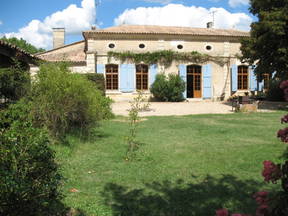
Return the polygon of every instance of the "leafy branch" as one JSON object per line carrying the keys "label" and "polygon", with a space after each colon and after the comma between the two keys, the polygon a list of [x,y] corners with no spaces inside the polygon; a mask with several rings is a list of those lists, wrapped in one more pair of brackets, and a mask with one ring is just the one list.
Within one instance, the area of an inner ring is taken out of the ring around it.
{"label": "leafy branch", "polygon": [[161,64],[165,66],[165,67],[169,67],[172,63],[174,60],[180,62],[190,62],[198,64],[202,64],[207,62],[212,61],[222,66],[226,64],[228,62],[228,58],[224,57],[217,57],[206,54],[202,54],[196,51],[188,52],[177,52],[170,50],[163,50],[161,51],[150,52],[140,53],[134,53],[130,51],[122,52],[114,52],[112,51],[108,52],[108,62],[110,62],[112,57],[113,58],[114,58],[121,61],[121,63],[125,62],[129,62],[129,61],[137,64],[139,63],[143,63],[151,65],[154,64]]}

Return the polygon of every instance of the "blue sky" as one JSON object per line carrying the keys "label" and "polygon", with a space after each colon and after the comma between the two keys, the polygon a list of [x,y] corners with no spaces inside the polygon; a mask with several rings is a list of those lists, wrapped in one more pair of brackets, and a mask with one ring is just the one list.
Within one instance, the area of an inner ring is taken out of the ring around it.
{"label": "blue sky", "polygon": [[249,26],[253,19],[252,15],[248,11],[248,4],[249,0],[181,0],[101,0],[99,6],[96,0],[2,0],[0,10],[0,36],[12,37],[13,36],[20,38],[21,37],[36,46],[50,49],[52,44],[52,38],[51,29],[54,27],[65,27],[66,31],[66,43],[70,43],[82,39],[81,32],[84,30],[90,29],[92,25],[97,25],[98,28],[105,28],[111,26],[125,24],[157,25],[174,26],[205,27],[206,22],[212,21],[212,12],[215,11],[215,28],[234,28],[242,30],[249,30]]}

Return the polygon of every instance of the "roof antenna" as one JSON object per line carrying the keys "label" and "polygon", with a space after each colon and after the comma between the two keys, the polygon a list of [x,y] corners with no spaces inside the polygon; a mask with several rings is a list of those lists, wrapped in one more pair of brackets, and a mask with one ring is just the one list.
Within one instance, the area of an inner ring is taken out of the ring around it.
{"label": "roof antenna", "polygon": [[215,14],[219,11],[216,10],[214,10],[209,13],[212,14],[213,21],[212,22],[212,27],[214,27],[215,23]]}
{"label": "roof antenna", "polygon": [[95,4],[96,17],[95,18],[96,26],[98,26],[101,24],[98,22],[97,16],[98,14],[97,10],[98,8],[101,4],[101,0],[96,0],[95,3]]}

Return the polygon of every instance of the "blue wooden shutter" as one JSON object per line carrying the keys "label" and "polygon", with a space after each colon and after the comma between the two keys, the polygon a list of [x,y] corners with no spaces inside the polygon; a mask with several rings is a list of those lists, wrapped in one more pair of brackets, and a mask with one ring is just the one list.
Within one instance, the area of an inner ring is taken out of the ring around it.
{"label": "blue wooden shutter", "polygon": [[212,65],[210,64],[208,64],[203,66],[203,98],[206,99],[210,99],[212,96]]}
{"label": "blue wooden shutter", "polygon": [[149,72],[149,82],[150,88],[153,83],[154,83],[157,73],[157,64],[152,64],[154,65],[150,65]]}
{"label": "blue wooden shutter", "polygon": [[121,64],[120,69],[120,91],[123,92],[133,92],[135,89],[135,84],[134,86],[135,80],[135,65],[133,64]]}
{"label": "blue wooden shutter", "polygon": [[105,65],[103,64],[97,64],[97,68],[96,73],[103,74],[105,70]]}
{"label": "blue wooden shutter", "polygon": [[262,81],[258,83],[258,91],[263,91],[264,89],[264,80],[262,80]]}
{"label": "blue wooden shutter", "polygon": [[232,81],[231,85],[232,91],[237,91],[238,89],[238,68],[236,64],[234,64],[233,66],[232,64],[231,71],[231,81]]}
{"label": "blue wooden shutter", "polygon": [[249,66],[249,87],[250,91],[256,91],[257,89],[257,78],[254,72],[254,68],[253,70],[252,66]]}
{"label": "blue wooden shutter", "polygon": [[187,86],[186,88],[187,84],[186,86],[187,80],[187,69],[186,65],[182,64],[181,64],[177,67],[179,67],[179,75],[185,83],[185,91],[183,93],[183,97],[186,98],[187,98]]}

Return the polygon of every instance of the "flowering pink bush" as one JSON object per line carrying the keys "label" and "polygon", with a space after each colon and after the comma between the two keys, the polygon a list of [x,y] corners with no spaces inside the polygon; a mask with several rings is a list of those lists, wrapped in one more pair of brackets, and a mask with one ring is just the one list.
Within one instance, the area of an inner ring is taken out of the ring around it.
{"label": "flowering pink bush", "polygon": [[281,178],[282,174],[280,167],[280,165],[277,165],[270,161],[265,161],[263,162],[264,168],[262,172],[263,178],[264,176],[264,181],[269,182],[275,183]]}
{"label": "flowering pink bush", "polygon": [[[230,215],[227,209],[220,209],[216,211],[216,216],[230,216]],[[251,216],[246,214],[245,214],[233,213],[235,214],[231,214],[231,216]]]}
{"label": "flowering pink bush", "polygon": [[278,131],[277,136],[277,137],[281,139],[282,142],[286,142],[287,144],[288,140],[288,128],[284,128],[284,129]]}
{"label": "flowering pink bush", "polygon": [[229,216],[229,213],[227,209],[220,209],[216,211],[216,216]]}
{"label": "flowering pink bush", "polygon": [[264,191],[261,192],[258,192],[253,196],[255,199],[258,205],[258,208],[256,210],[256,216],[263,216],[268,215],[269,211],[268,201],[269,202],[268,196],[268,192]]}

